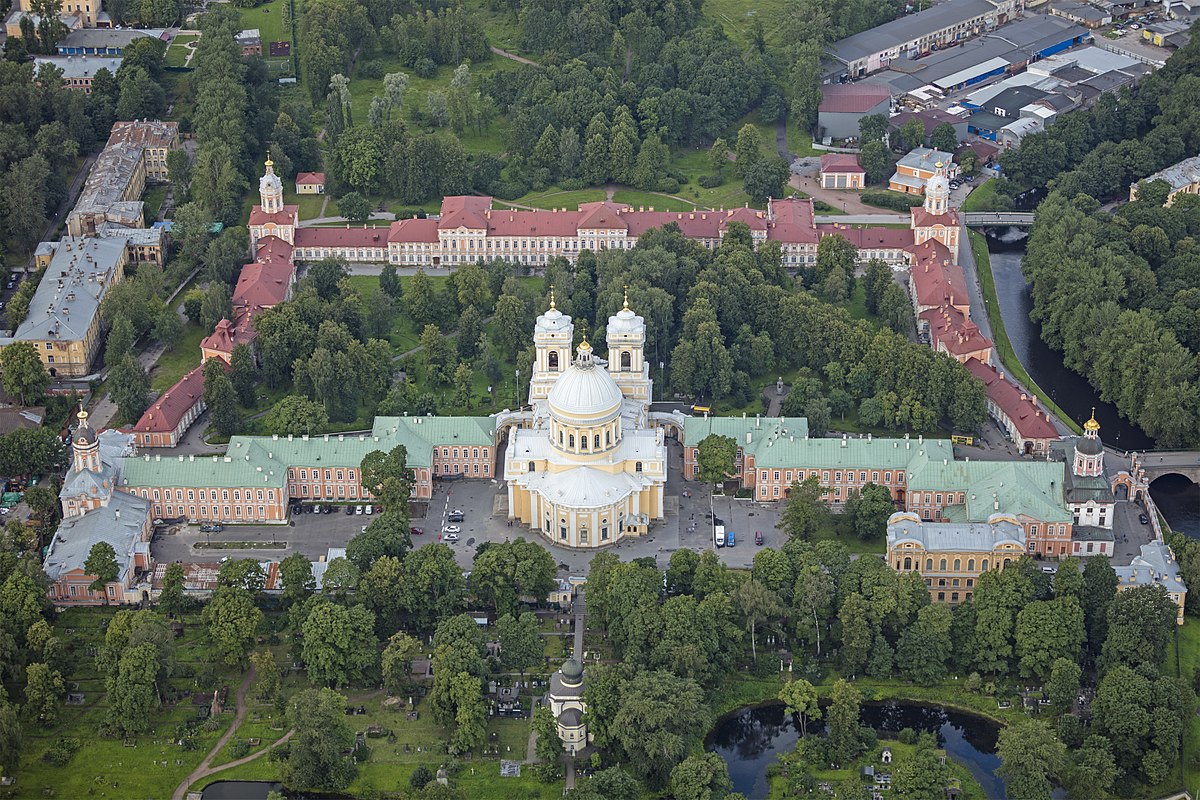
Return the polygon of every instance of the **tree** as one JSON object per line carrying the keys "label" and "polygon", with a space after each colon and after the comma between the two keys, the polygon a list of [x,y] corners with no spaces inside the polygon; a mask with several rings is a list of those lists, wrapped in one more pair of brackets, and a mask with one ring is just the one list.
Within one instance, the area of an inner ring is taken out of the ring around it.
{"label": "tree", "polygon": [[1079,658],[1085,635],[1083,613],[1073,596],[1064,596],[1051,601],[1035,601],[1024,607],[1017,616],[1015,641],[1021,675],[1025,677],[1034,677],[1044,680],[1048,679],[1056,659],[1063,658],[1075,663]]}
{"label": "tree", "polygon": [[888,519],[897,511],[890,492],[886,487],[873,483],[868,483],[862,489],[860,493],[852,497],[853,503],[847,501],[847,506],[853,506],[849,510],[854,528],[860,539],[868,541],[885,533]]}
{"label": "tree", "polygon": [[26,670],[25,704],[24,711],[27,717],[40,723],[43,727],[50,728],[57,723],[59,702],[66,689],[61,672],[51,669],[46,663],[31,663]]}
{"label": "tree", "polygon": [[233,388],[241,406],[248,409],[254,405],[255,397],[255,387],[258,380],[258,373],[253,356],[248,345],[244,344],[238,344],[233,349],[231,356],[229,376]]}
{"label": "tree", "polygon": [[250,593],[244,589],[227,586],[220,586],[202,612],[203,619],[208,627],[210,639],[226,664],[236,666],[244,663],[246,652],[253,643],[263,616],[261,611],[254,606]]}
{"label": "tree", "polygon": [[203,367],[204,383],[204,401],[210,414],[213,428],[219,436],[230,437],[236,432],[240,419],[237,409],[237,394],[230,379],[225,362],[219,358],[210,358]]}
{"label": "tree", "polygon": [[45,368],[33,344],[17,341],[0,350],[0,376],[5,392],[18,399],[22,405],[33,406],[40,402],[51,382],[51,378]]}
{"label": "tree", "polygon": [[881,140],[871,140],[864,143],[859,154],[859,162],[864,171],[867,184],[880,184],[888,177],[892,163],[887,147]]}
{"label": "tree", "polygon": [[944,796],[949,770],[923,736],[916,749],[910,757],[900,762],[895,771],[892,789],[895,797],[905,800],[922,800]]}
{"label": "tree", "polygon": [[338,206],[343,216],[352,222],[363,224],[369,218],[371,211],[371,205],[370,201],[357,192],[350,192],[338,199]]}
{"label": "tree", "polygon": [[746,124],[738,132],[735,149],[735,173],[744,178],[752,166],[761,162],[764,158],[762,152],[763,144],[761,135],[757,127],[751,124]]}
{"label": "tree", "polygon": [[1052,707],[1057,713],[1063,713],[1071,709],[1079,692],[1082,673],[1081,667],[1073,661],[1065,657],[1059,657],[1054,662],[1045,688]]}
{"label": "tree", "polygon": [[925,138],[925,131],[923,122],[918,119],[914,118],[908,120],[900,127],[897,137],[900,149],[905,151],[914,149],[922,144]]}
{"label": "tree", "polygon": [[697,464],[699,471],[694,475],[695,479],[705,483],[720,484],[731,478],[735,474],[737,450],[737,443],[732,437],[710,434],[697,445]]}
{"label": "tree", "polygon": [[1072,763],[1067,771],[1065,784],[1070,797],[1110,797],[1118,774],[1117,767],[1110,742],[1104,736],[1090,735],[1084,741],[1082,747],[1074,750],[1071,759]]}
{"label": "tree", "polygon": [[850,683],[840,678],[833,686],[830,706],[827,713],[829,755],[832,762],[839,765],[847,763],[861,753],[861,743],[859,735],[859,721],[861,702],[861,695]]}
{"label": "tree", "polygon": [[534,767],[539,779],[548,782],[558,779],[562,773],[561,759],[563,752],[563,747],[553,715],[547,705],[542,705],[533,712],[531,728],[536,734],[535,752],[539,763]]}
{"label": "tree", "polygon": [[671,771],[670,782],[670,790],[674,800],[722,800],[732,791],[732,783],[725,760],[716,752],[707,752],[700,755],[692,755],[680,763]]}
{"label": "tree", "polygon": [[[67,461],[67,449],[56,430],[49,427],[21,428],[0,437],[0,474],[15,476],[35,475],[58,471]],[[33,491],[42,487],[32,487],[27,491],[25,499],[39,520],[51,521],[57,518],[59,503],[56,493],[48,490],[47,502],[35,507],[42,492]]]}
{"label": "tree", "polygon": [[108,605],[108,584],[117,581],[119,574],[119,567],[116,560],[115,550],[109,542],[102,540],[93,544],[84,563],[84,574],[94,577],[88,587],[90,591],[103,593],[104,605]]}
{"label": "tree", "polygon": [[312,286],[322,300],[331,301],[338,298],[340,290],[340,283],[347,274],[347,265],[342,261],[336,258],[325,258],[309,266],[304,282],[308,286]]}
{"label": "tree", "polygon": [[1161,585],[1154,584],[1116,593],[1107,609],[1107,633],[1101,652],[1101,670],[1106,671],[1114,666],[1124,664],[1136,669],[1140,667],[1154,668],[1161,664],[1165,655],[1167,645],[1175,631],[1176,608]]}
{"label": "tree", "polygon": [[900,637],[896,653],[896,664],[906,678],[925,685],[931,685],[943,679],[946,673],[946,663],[952,653],[951,631],[951,612],[947,606],[939,604],[925,606],[918,611],[916,622],[905,629]]}
{"label": "tree", "polygon": [[578,782],[572,800],[638,800],[641,796],[641,788],[634,777],[620,768],[612,767],[594,773],[586,779]]}
{"label": "tree", "polygon": [[17,706],[0,697],[0,766],[7,772],[11,772],[19,763],[22,735]]}
{"label": "tree", "polygon": [[362,487],[389,511],[406,512],[413,480],[412,472],[407,467],[407,449],[402,445],[397,445],[388,452],[376,450],[369,453],[364,457],[360,465],[360,482]]}
{"label": "tree", "polygon": [[934,149],[952,153],[958,148],[958,138],[953,125],[947,122],[944,122],[937,125],[933,130],[930,137],[930,146]]}
{"label": "tree", "polygon": [[412,788],[419,790],[423,788],[434,780],[434,775],[427,766],[423,764],[419,764],[410,775],[409,783]]}
{"label": "tree", "polygon": [[1084,583],[1082,591],[1081,604],[1084,611],[1089,650],[1094,654],[1099,653],[1107,634],[1107,610],[1117,591],[1118,579],[1115,572],[1107,559],[1094,559],[1087,559],[1084,569]]}
{"label": "tree", "polygon": [[403,296],[403,291],[402,284],[398,276],[396,266],[390,263],[384,265],[380,273],[380,290],[386,295],[393,300],[400,300]]}
{"label": "tree", "polygon": [[211,330],[223,319],[232,320],[234,315],[230,291],[226,283],[213,281],[205,288],[202,300],[200,313],[202,326],[207,330]]}
{"label": "tree", "polygon": [[727,142],[722,138],[717,138],[711,147],[708,156],[710,169],[713,175],[720,177],[723,173],[724,169],[728,162],[728,152],[729,148]]}
{"label": "tree", "polygon": [[152,331],[153,337],[168,348],[174,347],[183,336],[183,324],[174,308],[163,306],[156,315]]}
{"label": "tree", "polygon": [[150,725],[150,712],[160,704],[155,684],[159,669],[157,649],[149,641],[126,648],[119,658],[115,676],[106,683],[108,705],[110,710],[108,725],[116,736],[135,735],[145,730]]}
{"label": "tree", "polygon": [[809,719],[817,720],[821,719],[821,710],[819,705],[817,692],[811,683],[803,679],[794,679],[784,684],[778,695],[778,699],[785,704],[785,713],[799,716],[801,724],[801,734],[804,739],[807,734],[807,723]]}
{"label": "tree", "polygon": [[828,509],[822,502],[822,498],[826,492],[814,475],[801,482],[792,484],[779,525],[792,539],[809,540],[828,518]]}
{"label": "tree", "polygon": [[270,649],[263,649],[252,653],[250,659],[252,668],[256,671],[252,689],[253,696],[264,701],[273,701],[279,694],[281,687],[281,674],[273,653]]}
{"label": "tree", "polygon": [[881,114],[875,114],[859,118],[859,123],[860,139],[864,146],[867,142],[881,141],[887,132],[887,119],[885,115]]}
{"label": "tree", "polygon": [[754,578],[750,578],[739,585],[733,595],[734,606],[744,618],[751,637],[752,647],[752,658],[757,662],[756,635],[758,625],[767,620],[781,618],[784,614],[784,608],[776,594]]}
{"label": "tree", "polygon": [[109,371],[108,384],[111,398],[118,406],[119,417],[125,422],[134,423],[140,418],[148,404],[149,380],[143,367],[131,353],[125,353]]}
{"label": "tree", "polygon": [[478,601],[499,613],[513,613],[519,599],[527,596],[537,602],[543,601],[555,585],[556,563],[549,551],[536,542],[519,539],[510,542],[492,543],[477,549],[472,569],[471,582]]}
{"label": "tree", "polygon": [[523,679],[525,670],[543,659],[544,645],[537,616],[528,611],[515,618],[512,614],[506,614],[499,619],[496,624],[500,648],[500,658],[502,666],[506,669],[519,671]]}
{"label": "tree", "polygon": [[672,768],[684,759],[695,731],[705,729],[710,721],[702,690],[694,681],[680,678],[667,671],[647,671],[636,674],[622,688],[619,708],[609,723],[612,734],[629,757],[628,763],[653,786],[661,786],[666,783]]}
{"label": "tree", "polygon": [[311,562],[302,554],[297,552],[286,557],[280,563],[280,575],[283,581],[282,594],[286,602],[290,605],[306,597],[316,586],[312,570]]}
{"label": "tree", "polygon": [[304,690],[292,696],[288,706],[288,723],[295,731],[289,745],[284,770],[284,779],[287,784],[331,791],[339,791],[348,787],[358,770],[353,759],[342,754],[354,748],[355,737],[344,712],[347,701],[345,697],[327,688]]}
{"label": "tree", "polygon": [[362,682],[367,672],[376,665],[378,658],[373,614],[361,605],[346,607],[326,601],[317,604],[307,615],[302,628],[303,638],[302,655],[311,680],[339,688],[346,684]]}
{"label": "tree", "polygon": [[1038,800],[1050,798],[1052,789],[1051,778],[1060,775],[1066,762],[1066,748],[1055,736],[1048,724],[1040,720],[1022,719],[1001,728],[997,750],[1002,762],[996,772],[1007,782],[1007,795],[1015,800]]}
{"label": "tree", "polygon": [[699,561],[699,556],[695,551],[687,549],[679,549],[672,553],[666,572],[667,592],[671,594],[682,595],[689,595],[693,593],[693,581]]}
{"label": "tree", "polygon": [[324,404],[298,395],[288,395],[275,404],[263,419],[263,428],[265,433],[281,436],[295,436],[314,435],[328,428],[329,420]]}
{"label": "tree", "polygon": [[346,557],[363,573],[378,559],[387,556],[402,558],[412,547],[408,515],[406,509],[399,511],[388,511],[375,517],[366,527],[365,531],[353,536],[347,546]]}
{"label": "tree", "polygon": [[743,171],[744,188],[754,202],[762,203],[771,198],[779,198],[786,194],[786,187],[791,173],[788,163],[779,157],[768,157],[760,160],[746,167]]}
{"label": "tree", "polygon": [[381,664],[384,687],[390,695],[399,695],[411,686],[411,675],[412,663],[422,651],[421,641],[402,632],[397,632],[389,638],[382,655]]}
{"label": "tree", "polygon": [[182,564],[172,563],[167,566],[162,582],[162,587],[158,599],[158,607],[165,613],[173,617],[186,612],[191,606],[191,601],[186,595],[184,589],[185,574]]}

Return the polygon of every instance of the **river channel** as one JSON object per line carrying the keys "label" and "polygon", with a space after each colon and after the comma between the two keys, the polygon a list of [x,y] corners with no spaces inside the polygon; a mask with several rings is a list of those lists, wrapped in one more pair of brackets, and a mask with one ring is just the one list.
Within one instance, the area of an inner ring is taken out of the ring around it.
{"label": "river channel", "polygon": [[[1086,421],[1094,405],[1104,443],[1122,450],[1147,450],[1154,446],[1153,440],[1137,427],[1119,415],[1115,407],[1099,400],[1096,392],[1086,379],[1065,366],[1060,355],[1042,342],[1039,325],[1030,319],[1032,299],[1020,265],[1025,249],[1025,234],[1011,229],[1003,229],[987,238],[990,261],[1004,326],[1017,357],[1031,377],[1055,402],[1062,410],[1078,422]],[[1152,483],[1151,492],[1156,504],[1172,528],[1200,539],[1200,487],[1179,476],[1165,476]]]}
{"label": "river channel", "polygon": [[[996,751],[999,729],[997,724],[985,718],[940,707],[896,701],[883,703],[864,703],[861,712],[861,721],[879,732],[882,738],[893,738],[903,728],[935,733],[949,756],[966,766],[990,799],[1005,797],[1004,781],[993,773],[1001,763]],[[764,798],[769,792],[766,769],[780,754],[793,751],[799,735],[794,718],[784,713],[783,703],[771,703],[741,709],[722,718],[706,741],[706,749],[718,753],[727,762],[734,789],[749,798]],[[820,724],[809,723],[809,734],[820,734]]]}

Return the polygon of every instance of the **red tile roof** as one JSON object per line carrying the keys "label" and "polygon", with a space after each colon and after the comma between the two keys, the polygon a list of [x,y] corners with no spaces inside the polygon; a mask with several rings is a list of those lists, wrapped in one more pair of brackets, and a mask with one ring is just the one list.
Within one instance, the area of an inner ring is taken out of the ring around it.
{"label": "red tile roof", "polygon": [[203,367],[197,366],[164,392],[144,413],[132,430],[138,433],[167,433],[175,430],[188,412],[202,399],[204,386]]}
{"label": "red tile roof", "polygon": [[788,198],[770,201],[769,209],[773,218],[768,225],[768,239],[777,241],[793,243],[815,243],[820,239],[815,223],[815,213],[811,198]]}
{"label": "red tile roof", "polygon": [[862,227],[841,223],[823,223],[815,226],[821,235],[840,235],[852,244],[858,249],[907,249],[913,246],[914,239],[912,231],[899,228],[873,227]]}
{"label": "red tile roof", "polygon": [[1059,439],[1058,432],[1046,413],[1038,406],[1036,398],[1028,395],[1007,380],[1004,375],[991,366],[972,358],[966,362],[966,367],[974,376],[985,384],[988,397],[1013,423],[1022,436],[1029,439]]}
{"label": "red tile roof", "polygon": [[840,153],[826,153],[821,156],[820,163],[820,173],[864,173],[856,154]]}
{"label": "red tile roof", "polygon": [[940,225],[949,228],[959,226],[959,219],[957,213],[952,209],[941,215],[936,215],[929,212],[922,206],[915,206],[911,210],[912,214],[913,226],[923,228],[934,227]]}
{"label": "red tile roof", "polygon": [[325,173],[321,172],[303,172],[296,175],[295,183],[298,185],[308,185],[313,184],[320,185],[324,185],[325,181]]}
{"label": "red tile roof", "polygon": [[858,83],[856,84],[829,84],[821,87],[822,100],[819,106],[819,112],[834,113],[866,113],[892,97],[887,88],[876,84]]}
{"label": "red tile roof", "polygon": [[273,214],[263,211],[260,205],[255,205],[252,210],[248,224],[252,226],[274,223],[278,225],[296,225],[298,218],[298,205],[284,205],[282,210]]}
{"label": "red tile roof", "polygon": [[993,344],[961,310],[953,306],[946,305],[924,311],[920,314],[920,318],[929,324],[932,345],[936,349],[941,346],[946,352],[960,360],[964,357],[990,350]]}
{"label": "red tile roof", "polygon": [[252,315],[263,309],[270,308],[286,300],[294,277],[294,269],[291,263],[277,260],[271,261],[258,261],[244,266],[233,294],[232,301],[235,308],[250,310]]}
{"label": "red tile roof", "polygon": [[307,248],[316,247],[339,248],[386,248],[389,235],[388,229],[381,227],[304,227],[296,230],[295,234],[296,246]]}
{"label": "red tile roof", "polygon": [[434,243],[438,242],[438,220],[426,218],[411,218],[391,223],[387,239],[390,242],[415,242]]}
{"label": "red tile roof", "polygon": [[259,239],[256,245],[256,253],[255,260],[263,263],[283,262],[291,264],[294,247],[281,238],[274,236],[267,236]]}
{"label": "red tile roof", "polygon": [[920,310],[950,305],[965,311],[969,310],[969,300],[964,276],[961,267],[952,263],[949,250],[939,242],[931,239],[919,245],[914,245],[908,249],[914,255],[914,262],[910,273],[916,296],[916,302]]}

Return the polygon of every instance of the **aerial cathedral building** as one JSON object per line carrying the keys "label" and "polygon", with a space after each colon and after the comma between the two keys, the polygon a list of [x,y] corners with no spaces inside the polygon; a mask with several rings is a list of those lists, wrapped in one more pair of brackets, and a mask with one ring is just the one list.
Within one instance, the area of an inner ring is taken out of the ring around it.
{"label": "aerial cathedral building", "polygon": [[504,462],[504,477],[508,485],[508,517],[540,531],[556,545],[589,548],[611,545],[625,536],[646,534],[651,519],[662,519],[666,466],[664,431],[649,419],[652,385],[645,357],[645,321],[629,308],[627,296],[621,310],[609,318],[606,330],[607,359],[599,359],[585,333],[572,358],[574,322],[556,308],[552,291],[550,308],[538,318],[534,334],[535,358],[529,393],[530,410],[519,412],[509,433]]}

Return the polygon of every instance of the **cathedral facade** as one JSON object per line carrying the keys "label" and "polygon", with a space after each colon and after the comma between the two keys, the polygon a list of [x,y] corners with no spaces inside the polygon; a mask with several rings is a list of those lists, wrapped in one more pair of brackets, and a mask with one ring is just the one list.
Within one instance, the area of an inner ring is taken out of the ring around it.
{"label": "cathedral facade", "polygon": [[667,453],[662,428],[655,427],[648,416],[653,387],[645,357],[645,322],[627,306],[609,318],[606,333],[608,359],[599,358],[585,336],[571,357],[575,329],[571,319],[556,308],[552,293],[550,308],[537,319],[534,337],[536,355],[529,393],[530,410],[518,413],[508,435],[504,464],[509,517],[542,532],[552,543],[566,547],[591,548],[607,546],[627,536],[646,534],[651,519],[662,519]]}

